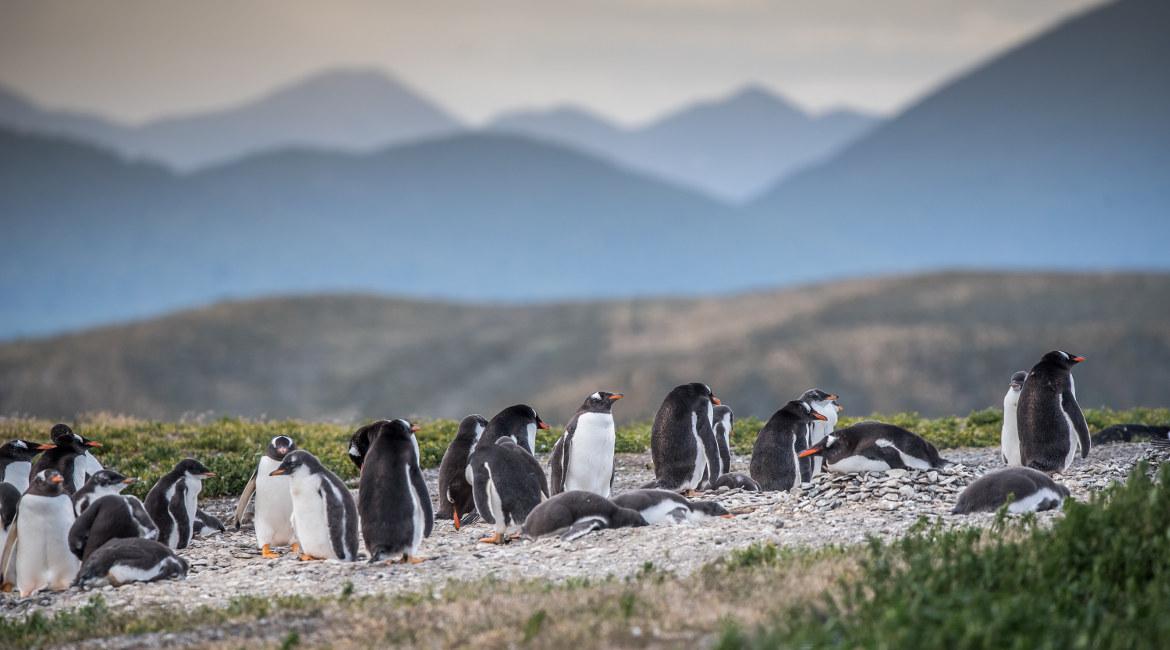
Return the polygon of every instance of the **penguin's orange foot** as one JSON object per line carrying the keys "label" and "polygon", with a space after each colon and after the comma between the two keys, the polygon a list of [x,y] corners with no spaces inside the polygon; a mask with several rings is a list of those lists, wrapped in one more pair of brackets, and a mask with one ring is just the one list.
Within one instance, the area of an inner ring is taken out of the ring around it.
{"label": "penguin's orange foot", "polygon": [[300,554],[300,548],[299,543],[293,542],[290,547],[290,553],[295,554]]}
{"label": "penguin's orange foot", "polygon": [[263,558],[270,559],[276,559],[282,557],[277,552],[272,551],[269,544],[264,544],[261,549],[261,553]]}
{"label": "penguin's orange foot", "polygon": [[411,564],[419,564],[425,562],[428,558],[417,556],[412,556],[408,555],[405,561]]}
{"label": "penguin's orange foot", "polygon": [[479,539],[478,542],[481,543],[500,544],[504,542],[503,536],[498,532],[496,532],[489,536]]}
{"label": "penguin's orange foot", "polygon": [[457,531],[461,529],[461,522],[459,513],[457,507],[453,506],[452,509],[454,529]]}
{"label": "penguin's orange foot", "polygon": [[320,558],[307,554],[303,553],[299,555],[299,560],[304,561],[319,561],[324,560],[324,558]]}
{"label": "penguin's orange foot", "polygon": [[11,593],[14,587],[15,586],[11,583],[5,582],[0,587],[0,592],[7,593]]}

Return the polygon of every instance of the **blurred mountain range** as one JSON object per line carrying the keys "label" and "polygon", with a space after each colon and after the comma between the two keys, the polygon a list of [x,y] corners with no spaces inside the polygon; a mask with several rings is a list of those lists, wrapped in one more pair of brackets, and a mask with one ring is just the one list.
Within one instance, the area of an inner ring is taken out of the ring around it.
{"label": "blurred mountain range", "polygon": [[[474,410],[489,415],[512,403],[529,402],[551,421],[565,422],[587,394],[600,389],[625,391],[627,398],[614,410],[620,420],[649,419],[671,386],[695,380],[707,381],[739,414],[766,417],[786,399],[814,385],[840,393],[848,413],[913,410],[932,415],[949,415],[1001,404],[1012,372],[1030,367],[1050,348],[1066,349],[1089,357],[1076,371],[1078,398],[1083,406],[1165,405],[1170,370],[1170,274],[1038,274],[950,273],[840,282],[714,299],[658,299],[509,306],[478,306],[351,295],[269,299],[223,304],[146,321],[49,339],[0,345],[0,413],[20,412],[64,419],[83,411],[100,410],[171,419],[191,410],[254,416],[357,419],[379,417],[460,417]],[[599,282],[613,281],[616,276],[599,274]]]}
{"label": "blurred mountain range", "polygon": [[[38,335],[160,313],[223,299],[345,290],[476,301],[515,301],[713,294],[859,275],[954,267],[1026,269],[1167,269],[1170,265],[1170,94],[1169,2],[1124,0],[1083,13],[955,79],[813,166],[791,175],[745,206],[730,205],[696,189],[549,135],[560,130],[581,141],[604,142],[613,129],[582,114],[511,116],[484,132],[466,132],[432,105],[409,101],[383,83],[384,104],[345,107],[372,120],[384,120],[388,104],[414,105],[418,120],[398,123],[404,142],[366,152],[315,142],[278,148],[182,173],[150,160],[128,158],[123,149],[64,128],[101,130],[85,116],[55,114],[56,126],[35,127],[35,109],[18,128],[0,129],[0,303],[0,337]],[[675,130],[663,143],[691,139],[697,149],[736,155],[732,136],[707,138],[716,114],[770,115],[808,128],[808,119],[756,89],[707,107],[695,107],[621,139]],[[249,124],[241,116],[271,101],[285,107],[288,131],[297,131],[296,114],[323,109],[293,87],[240,111],[188,119],[210,124]],[[336,136],[374,133],[372,125],[348,132],[339,125]],[[233,138],[207,135],[207,148],[231,142]],[[353,86],[369,87],[366,74],[352,73]],[[9,97],[0,116],[18,113]]]}

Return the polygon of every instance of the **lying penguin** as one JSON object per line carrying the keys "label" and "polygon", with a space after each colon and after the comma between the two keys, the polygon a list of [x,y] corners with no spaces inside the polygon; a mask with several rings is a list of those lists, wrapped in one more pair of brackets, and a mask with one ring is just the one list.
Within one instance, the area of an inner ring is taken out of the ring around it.
{"label": "lying penguin", "polygon": [[536,506],[528,515],[520,532],[525,538],[534,539],[549,535],[560,534],[560,538],[565,541],[575,540],[593,531],[610,528],[647,526],[647,522],[638,511],[619,506],[608,499],[593,492],[578,490],[572,490],[557,494]]}
{"label": "lying penguin", "polygon": [[968,514],[976,512],[993,512],[1008,503],[1008,512],[1013,514],[1041,511],[1058,508],[1070,494],[1067,488],[1057,483],[1048,475],[1035,469],[1024,467],[1008,467],[988,474],[974,481],[960,495],[951,514]]}
{"label": "lying penguin", "polygon": [[920,436],[895,425],[876,422],[862,422],[829,434],[824,441],[800,453],[800,458],[819,454],[823,456],[827,470],[838,473],[883,472],[892,469],[928,469],[945,467],[951,463],[940,457],[936,448]]}
{"label": "lying penguin", "polygon": [[178,556],[166,545],[150,539],[136,538],[111,540],[92,553],[82,564],[74,584],[86,587],[98,587],[108,585],[115,587],[134,582],[151,582],[159,580],[183,578],[187,575],[188,561]]}
{"label": "lying penguin", "polygon": [[1149,440],[1156,444],[1164,444],[1170,441],[1170,426],[1160,425],[1120,424],[1107,427],[1091,437],[1091,441],[1093,446],[1118,442],[1128,442],[1144,440]]}
{"label": "lying penguin", "polygon": [[84,509],[73,523],[68,532],[69,550],[83,562],[94,552],[113,539],[132,538],[158,539],[158,528],[150,517],[141,501],[132,495],[110,494],[95,500]]}
{"label": "lying penguin", "polygon": [[713,501],[693,501],[673,491],[660,489],[636,489],[616,496],[612,501],[615,505],[638,512],[647,523],[653,525],[664,521],[675,523],[686,521],[694,521],[707,517],[717,517],[730,518],[734,517],[720,504]]}
{"label": "lying penguin", "polygon": [[733,472],[721,475],[712,485],[712,489],[726,488],[731,489],[739,489],[749,492],[757,492],[761,491],[761,487],[759,483],[749,476],[739,472]]}

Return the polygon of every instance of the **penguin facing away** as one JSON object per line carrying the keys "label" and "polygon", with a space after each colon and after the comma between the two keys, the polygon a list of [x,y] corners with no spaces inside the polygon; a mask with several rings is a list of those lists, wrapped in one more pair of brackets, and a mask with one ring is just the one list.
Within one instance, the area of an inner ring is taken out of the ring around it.
{"label": "penguin facing away", "polygon": [[[36,474],[28,490],[20,500],[16,522],[7,541],[13,557],[16,585],[22,597],[26,597],[42,589],[63,590],[68,588],[76,576],[80,562],[68,549],[68,532],[75,518],[72,501],[64,485],[67,481],[57,470],[45,469]],[[6,557],[0,564],[8,566]],[[16,548],[11,548],[14,540]]]}
{"label": "penguin facing away", "polygon": [[751,478],[765,491],[784,491],[799,487],[802,481],[801,467],[798,459],[799,445],[808,439],[808,432],[814,422],[825,421],[826,417],[814,410],[809,403],[794,399],[775,412],[758,433],[754,444],[750,465]]}
{"label": "penguin facing away", "polygon": [[189,567],[187,560],[178,556],[167,546],[154,540],[141,538],[113,539],[92,553],[82,564],[75,581],[76,585],[93,588],[108,585],[116,587],[135,582],[151,582],[160,580],[185,578]]}
{"label": "penguin facing away", "polygon": [[651,448],[657,487],[670,490],[693,492],[706,480],[713,481],[718,478],[710,472],[719,468],[718,449],[712,425],[713,406],[722,404],[706,384],[693,383],[677,386],[667,395],[656,414],[651,433]]}
{"label": "penguin facing away", "polygon": [[472,487],[466,476],[468,460],[472,450],[487,427],[488,421],[477,413],[466,417],[460,423],[457,432],[444,454],[440,465],[438,483],[438,504],[437,517],[441,519],[452,519],[456,531],[463,525],[472,523],[476,516]]}
{"label": "penguin facing away", "polygon": [[329,559],[355,561],[358,556],[358,520],[357,507],[353,497],[339,477],[324,467],[316,457],[303,449],[288,453],[279,466],[271,472],[271,476],[288,475],[293,509],[293,533],[300,546],[302,561]]}
{"label": "penguin facing away", "polygon": [[1015,514],[1040,511],[1058,508],[1070,494],[1067,488],[1057,483],[1048,475],[1035,469],[1024,467],[1011,467],[986,474],[970,484],[959,496],[952,514],[969,514],[975,512],[993,512],[1008,503],[1008,513]]}
{"label": "penguin facing away", "polygon": [[405,420],[397,419],[392,421],[382,421],[369,435],[369,447],[364,461],[358,494],[358,509],[363,537],[371,562],[385,561],[418,563],[424,560],[418,556],[418,549],[423,537],[429,537],[434,524],[430,497],[420,467],[414,434],[419,428]]}
{"label": "penguin facing away", "polygon": [[159,532],[158,539],[172,548],[179,549],[186,548],[194,534],[194,522],[197,516],[197,497],[202,488],[202,481],[216,475],[195,459],[183,459],[170,472],[159,479],[149,492],[145,501],[145,507],[151,518],[157,525]]}
{"label": "penguin facing away", "polygon": [[[731,408],[725,402],[713,407],[712,415],[713,429],[715,435],[720,463],[719,471],[713,473],[718,477],[729,472],[731,467],[731,452],[730,437],[732,433],[734,424],[734,415]],[[713,483],[713,487],[717,486]]]}
{"label": "penguin facing away", "polygon": [[622,493],[612,499],[615,504],[638,512],[648,524],[655,525],[662,522],[677,523],[688,521],[696,521],[708,517],[734,518],[719,502],[690,500],[676,492],[660,489],[638,489]]}
{"label": "penguin facing away", "polygon": [[591,492],[609,498],[615,473],[614,452],[616,437],[616,429],[612,413],[612,406],[624,396],[620,393],[598,391],[588,396],[566,426],[565,433],[557,440],[550,458],[551,488],[553,494],[576,490]]}
{"label": "penguin facing away", "polygon": [[117,495],[125,488],[137,482],[136,478],[127,477],[113,470],[100,470],[90,476],[84,485],[72,496],[76,515],[80,516],[91,503],[107,495]]}
{"label": "penguin facing away", "polygon": [[22,493],[28,488],[32,472],[33,460],[41,452],[53,449],[55,445],[38,443],[26,440],[14,439],[6,442],[0,448],[0,482],[13,485]]}
{"label": "penguin facing away", "polygon": [[[798,453],[820,442],[835,430],[840,411],[844,409],[838,402],[839,397],[835,394],[829,393],[818,388],[806,390],[799,399],[808,403],[814,411],[823,415],[826,419],[813,422],[809,430],[807,443],[803,445],[798,444]],[[810,484],[812,478],[823,471],[823,459],[818,455],[801,459],[802,484]]]}
{"label": "penguin facing away", "polygon": [[1045,472],[1063,472],[1072,464],[1079,446],[1083,457],[1088,455],[1091,445],[1087,423],[1077,403],[1071,371],[1072,366],[1084,361],[1084,357],[1057,350],[1046,353],[1030,371],[1021,391],[1017,411],[1017,419],[1021,464]]}
{"label": "penguin facing away", "polygon": [[522,536],[531,539],[557,534],[565,541],[572,541],[596,530],[611,528],[647,526],[647,522],[638,511],[618,506],[607,498],[591,491],[571,490],[553,496],[535,507],[528,515],[522,527]]}
{"label": "penguin facing away", "polygon": [[1020,445],[1017,424],[1017,408],[1022,388],[1027,377],[1027,371],[1017,371],[1011,377],[1008,390],[1003,401],[1003,422],[1001,428],[1001,453],[1005,463],[1010,466],[1021,466]]}
{"label": "penguin facing away", "polygon": [[494,527],[494,534],[478,541],[486,543],[504,543],[509,533],[521,527],[530,512],[540,503],[549,497],[547,481],[540,463],[510,436],[502,436],[489,446],[478,446],[469,458],[469,468],[473,475],[473,491],[476,509],[482,519]]}
{"label": "penguin facing away", "polygon": [[297,553],[292,527],[292,500],[287,476],[271,476],[271,472],[278,467],[287,454],[297,449],[295,441],[290,436],[280,435],[271,439],[259,461],[238,502],[233,519],[235,529],[239,529],[250,501],[255,497],[254,530],[257,542],[264,558],[273,559],[281,556],[272,550],[273,546],[293,546],[292,552]]}
{"label": "penguin facing away", "polygon": [[71,495],[84,485],[86,478],[86,470],[91,466],[85,456],[91,447],[100,447],[101,443],[84,438],[73,431],[67,424],[55,424],[50,431],[54,447],[45,451],[32,466],[30,477],[46,469],[53,469],[59,472],[65,479],[64,489]]}
{"label": "penguin facing away", "polygon": [[739,489],[749,492],[757,492],[761,491],[761,487],[758,482],[753,479],[749,476],[739,472],[734,472],[721,475],[711,487],[716,489],[725,487],[729,489]]}
{"label": "penguin facing away", "polygon": [[895,425],[876,422],[863,422],[835,431],[820,443],[801,453],[802,457],[823,454],[827,470],[838,473],[883,472],[892,469],[928,469],[945,467],[951,463],[940,457],[936,448],[930,443],[916,434]]}
{"label": "penguin facing away", "polygon": [[143,504],[136,497],[128,495],[110,494],[94,500],[75,520],[68,533],[69,550],[82,561],[86,560],[92,553],[113,539],[132,538],[158,539],[158,528],[147,513]]}

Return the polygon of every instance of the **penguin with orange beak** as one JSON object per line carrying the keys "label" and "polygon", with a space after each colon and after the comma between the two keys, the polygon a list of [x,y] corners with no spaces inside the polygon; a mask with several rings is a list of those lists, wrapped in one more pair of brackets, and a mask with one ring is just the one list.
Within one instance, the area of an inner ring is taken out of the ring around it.
{"label": "penguin with orange beak", "polygon": [[174,549],[182,549],[187,547],[194,533],[194,523],[197,518],[197,501],[203,480],[216,475],[197,460],[188,458],[181,461],[170,472],[159,479],[149,492],[145,501],[146,510],[159,529],[158,540]]}
{"label": "penguin with orange beak", "polygon": [[1077,402],[1074,382],[1071,371],[1074,366],[1084,361],[1084,357],[1064,351],[1056,350],[1046,353],[1028,374],[1020,393],[1016,414],[1021,464],[1048,473],[1065,471],[1072,463],[1079,449],[1082,457],[1087,456],[1091,447],[1091,441],[1086,420]]}
{"label": "penguin with orange beak", "polygon": [[54,444],[44,444],[26,440],[14,439],[6,442],[0,446],[0,482],[10,484],[16,488],[20,494],[26,491],[29,485],[33,459],[42,452],[55,448]]}
{"label": "penguin with orange beak", "polygon": [[713,427],[713,407],[722,404],[708,385],[696,382],[675,387],[666,397],[656,414],[651,433],[651,449],[656,481],[648,486],[692,494],[701,487],[718,479],[721,466],[718,445]]}
{"label": "penguin with orange beak", "polygon": [[23,598],[45,588],[57,591],[67,589],[73,581],[80,566],[80,560],[69,551],[68,535],[75,518],[72,500],[65,488],[66,479],[54,469],[43,469],[35,475],[28,490],[20,500],[16,521],[6,541],[4,556],[0,561],[0,570],[7,578],[14,566],[16,586]]}
{"label": "penguin with orange beak", "polygon": [[86,455],[92,447],[100,447],[101,443],[85,438],[75,432],[67,425],[58,423],[51,428],[51,437],[54,446],[43,453],[32,467],[30,478],[46,469],[54,469],[65,478],[63,487],[71,496],[86,483],[87,475],[93,467]]}
{"label": "penguin with orange beak", "polygon": [[830,434],[821,442],[800,453],[800,457],[819,455],[824,458],[825,467],[831,472],[840,473],[882,472],[892,469],[935,469],[947,466],[950,462],[941,458],[937,450],[932,444],[916,434],[895,425],[870,421],[859,423],[836,431]]}
{"label": "penguin with orange beak", "polygon": [[[473,450],[483,449],[494,445],[499,438],[507,436],[512,438],[523,449],[531,455],[535,455],[536,435],[537,430],[546,430],[550,428],[539,415],[534,408],[526,404],[517,404],[504,409],[491,418]],[[467,477],[470,483],[470,471]]]}
{"label": "penguin with orange beak", "polygon": [[609,498],[615,472],[614,455],[616,431],[612,410],[614,404],[624,396],[620,393],[598,391],[589,395],[568,423],[564,433],[555,445],[550,458],[551,487],[553,495],[577,489]]}
{"label": "penguin with orange beak", "polygon": [[757,435],[753,448],[750,467],[751,478],[757,482],[763,491],[784,491],[800,487],[802,480],[802,474],[798,456],[813,424],[819,421],[825,421],[826,417],[814,409],[807,401],[793,400],[774,413]]}

